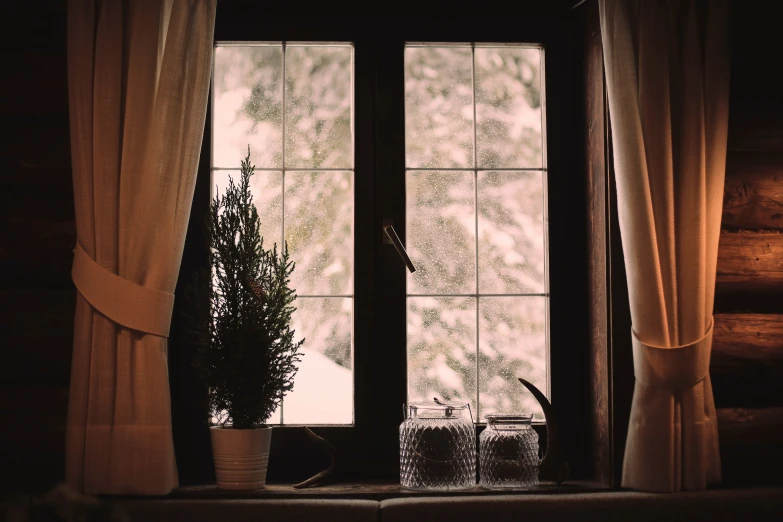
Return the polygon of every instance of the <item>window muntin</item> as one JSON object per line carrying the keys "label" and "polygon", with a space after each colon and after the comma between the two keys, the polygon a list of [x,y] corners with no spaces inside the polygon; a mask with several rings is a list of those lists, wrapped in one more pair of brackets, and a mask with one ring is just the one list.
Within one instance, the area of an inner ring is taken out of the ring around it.
{"label": "window muntin", "polygon": [[353,87],[353,48],[351,44],[259,43],[218,43],[215,48],[212,123],[212,189],[221,191],[250,146],[251,161],[257,168],[250,186],[260,215],[265,247],[287,241],[292,258],[298,263],[291,280],[298,296],[292,323],[298,339],[305,338],[302,360],[292,389],[269,422],[273,424],[353,424],[353,218],[354,214]]}
{"label": "window muntin", "polygon": [[435,397],[468,400],[480,421],[490,412],[530,411],[541,417],[541,411],[533,398],[522,391],[515,377],[524,376],[543,390],[548,390],[548,296],[546,248],[546,168],[543,84],[543,50],[540,46],[419,44],[405,47],[406,217],[407,247],[418,269],[407,277],[408,400],[427,400]]}

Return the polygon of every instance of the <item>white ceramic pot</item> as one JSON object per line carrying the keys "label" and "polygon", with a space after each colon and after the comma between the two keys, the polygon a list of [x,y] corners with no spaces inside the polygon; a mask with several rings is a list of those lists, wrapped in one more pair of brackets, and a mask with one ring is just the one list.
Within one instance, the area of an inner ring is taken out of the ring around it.
{"label": "white ceramic pot", "polygon": [[266,478],[272,432],[272,428],[244,429],[234,429],[218,427],[211,427],[210,431],[213,457],[218,488],[224,489],[243,490],[257,489],[264,487]]}

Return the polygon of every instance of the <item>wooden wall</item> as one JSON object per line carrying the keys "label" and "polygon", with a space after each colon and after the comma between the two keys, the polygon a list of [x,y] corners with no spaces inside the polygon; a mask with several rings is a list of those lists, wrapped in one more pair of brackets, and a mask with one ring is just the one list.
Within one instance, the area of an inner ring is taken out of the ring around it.
{"label": "wooden wall", "polygon": [[732,2],[732,55],[730,113],[726,181],[716,289],[715,325],[711,372],[719,423],[724,483],[756,483],[783,482],[783,373],[783,218],[783,92],[778,81],[779,67],[773,64],[783,50],[777,21],[768,4],[753,2]]}
{"label": "wooden wall", "polygon": [[[39,3],[31,8],[20,2],[1,7],[3,80],[0,84],[0,238],[0,429],[0,489],[43,489],[63,477],[64,443],[75,292],[69,276],[75,236],[68,119],[64,2]],[[783,464],[783,249],[783,100],[769,53],[779,33],[771,13],[741,12],[736,7],[732,22],[733,54],[728,166],[716,294],[715,341],[711,372],[721,428],[721,449],[726,484],[781,481]]]}
{"label": "wooden wall", "polygon": [[2,43],[0,96],[0,238],[0,380],[0,491],[10,488],[46,487],[63,475],[64,437],[71,355],[75,293],[70,274],[75,233],[70,157],[65,41],[65,2],[32,2],[26,7],[23,2],[6,2],[0,9],[0,28]]}

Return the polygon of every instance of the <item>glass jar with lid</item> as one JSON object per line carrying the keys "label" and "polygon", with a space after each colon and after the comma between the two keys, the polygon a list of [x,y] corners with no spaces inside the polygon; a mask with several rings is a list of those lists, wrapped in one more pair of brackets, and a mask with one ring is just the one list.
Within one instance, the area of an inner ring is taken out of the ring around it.
{"label": "glass jar with lid", "polygon": [[400,427],[400,482],[403,487],[413,489],[430,489],[447,490],[468,489],[476,486],[476,442],[475,431],[468,403],[456,401],[436,401],[410,403],[406,410],[406,418]]}
{"label": "glass jar with lid", "polygon": [[531,488],[538,486],[539,460],[538,434],[533,430],[531,423],[532,415],[518,414],[487,414],[487,425],[480,437],[480,486],[493,489],[516,488]]}

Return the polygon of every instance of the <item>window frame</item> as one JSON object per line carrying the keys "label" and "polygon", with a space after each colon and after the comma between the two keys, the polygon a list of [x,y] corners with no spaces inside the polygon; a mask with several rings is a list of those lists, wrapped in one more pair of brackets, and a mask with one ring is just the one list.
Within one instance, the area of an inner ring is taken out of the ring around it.
{"label": "window frame", "polygon": [[[581,23],[577,17],[532,15],[528,17],[320,17],[271,14],[251,5],[228,9],[218,5],[214,41],[267,41],[350,42],[354,44],[354,355],[354,426],[319,426],[313,429],[343,451],[351,463],[346,478],[397,478],[399,473],[398,429],[407,395],[406,370],[406,269],[391,245],[383,245],[381,227],[383,218],[393,218],[399,236],[405,238],[404,43],[409,42],[498,42],[542,44],[546,58],[546,123],[549,286],[550,304],[550,397],[557,410],[564,452],[571,463],[573,478],[593,477],[590,426],[588,260],[584,220],[587,215],[584,151],[584,96],[581,79]],[[182,484],[213,481],[206,415],[206,393],[189,367],[190,350],[177,339],[176,311],[172,332],[172,404],[175,441]],[[327,467],[330,458],[296,426],[275,426],[268,482],[298,482]],[[181,275],[207,262],[203,246],[204,222],[210,195],[211,110],[209,106],[199,169]],[[545,446],[545,427],[537,425],[541,443]],[[573,260],[584,260],[575,269]],[[400,325],[390,331],[388,324]]]}

